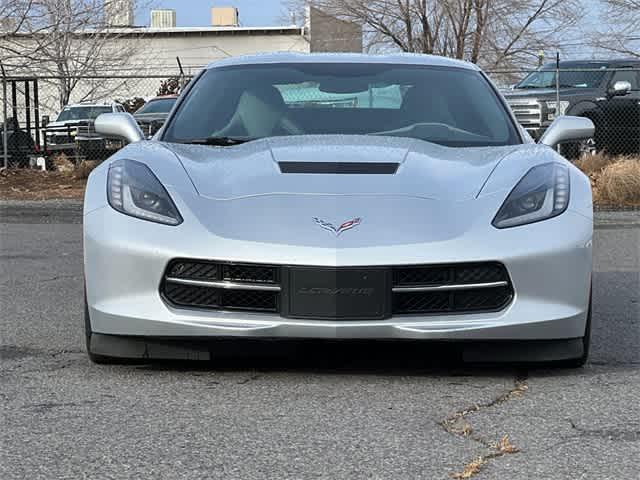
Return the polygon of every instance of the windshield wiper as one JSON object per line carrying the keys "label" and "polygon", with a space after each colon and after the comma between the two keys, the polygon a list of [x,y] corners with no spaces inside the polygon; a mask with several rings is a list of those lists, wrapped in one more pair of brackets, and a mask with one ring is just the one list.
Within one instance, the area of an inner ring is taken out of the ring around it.
{"label": "windshield wiper", "polygon": [[547,89],[555,87],[555,85],[552,86],[548,85],[526,85],[522,86],[514,87],[517,89]]}
{"label": "windshield wiper", "polygon": [[194,139],[186,141],[185,143],[192,144],[202,145],[223,146],[230,146],[237,145],[251,141],[256,139],[254,138],[241,138],[225,136],[212,136],[207,138],[199,139]]}

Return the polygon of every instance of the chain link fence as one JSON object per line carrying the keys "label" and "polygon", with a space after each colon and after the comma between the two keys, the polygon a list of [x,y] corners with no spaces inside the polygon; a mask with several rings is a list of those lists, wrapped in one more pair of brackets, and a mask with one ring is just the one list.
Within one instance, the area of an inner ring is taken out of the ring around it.
{"label": "chain link fence", "polygon": [[57,163],[78,164],[85,160],[103,160],[125,145],[120,139],[106,138],[96,133],[94,125],[95,119],[102,113],[128,112],[136,115],[136,119],[147,136],[153,135],[161,126],[177,95],[190,79],[190,77],[158,74],[141,76],[50,77],[1,77],[2,87],[0,91],[0,164],[8,168],[32,168],[55,169]]}
{"label": "chain link fence", "polygon": [[[103,137],[95,131],[94,120],[100,113],[125,111],[133,113],[146,135],[151,136],[160,128],[177,95],[190,78],[160,74],[137,76],[3,78],[0,93],[0,133],[2,140],[0,159],[5,167],[55,169],[61,160],[77,165],[84,160],[103,160],[123,146],[122,140]],[[501,90],[519,122],[534,139],[538,140],[558,115],[576,115],[590,118],[596,126],[594,138],[577,143],[560,146],[560,152],[570,159],[596,152],[614,155],[640,155],[640,68],[604,68],[491,71],[487,74]],[[326,98],[329,103],[343,102],[346,106],[361,100],[357,94],[338,99]],[[287,101],[294,108],[297,102]],[[307,100],[300,98],[300,106]],[[315,103],[324,99],[314,98]]]}
{"label": "chain link fence", "polygon": [[545,69],[530,71],[489,71],[489,75],[501,89],[518,121],[535,140],[539,139],[559,114],[590,118],[596,127],[594,137],[584,141],[560,146],[560,152],[571,161],[585,154],[601,153],[611,155],[640,155],[640,62],[635,61],[638,68],[605,68]]}

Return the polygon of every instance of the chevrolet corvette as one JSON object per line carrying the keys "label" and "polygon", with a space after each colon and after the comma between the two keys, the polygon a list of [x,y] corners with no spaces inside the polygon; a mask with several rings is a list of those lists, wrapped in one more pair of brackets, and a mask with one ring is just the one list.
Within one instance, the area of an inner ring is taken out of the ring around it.
{"label": "chevrolet corvette", "polygon": [[477,66],[461,61],[426,55],[301,54],[283,53],[231,58],[212,63],[193,79],[178,99],[162,128],[148,141],[129,113],[101,114],[95,129],[105,136],[122,138],[129,144],[95,169],[89,177],[84,206],[85,329],[89,358],[98,364],[130,359],[210,359],[219,339],[351,339],[448,342],[466,361],[553,362],[578,366],[586,361],[590,338],[592,249],[592,197],[588,178],[555,151],[559,144],[593,137],[593,124],[586,118],[559,117],[537,143],[519,126],[500,92]]}

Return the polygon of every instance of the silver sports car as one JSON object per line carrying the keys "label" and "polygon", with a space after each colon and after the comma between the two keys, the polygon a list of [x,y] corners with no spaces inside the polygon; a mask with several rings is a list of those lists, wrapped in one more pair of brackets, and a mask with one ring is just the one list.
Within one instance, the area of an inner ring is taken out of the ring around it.
{"label": "silver sports car", "polygon": [[575,365],[584,364],[589,348],[592,256],[592,198],[588,179],[553,150],[556,144],[593,137],[593,124],[585,118],[559,117],[537,145],[518,125],[501,95],[478,67],[470,63],[424,55],[304,55],[284,53],[225,59],[204,69],[183,92],[161,130],[150,140],[145,140],[132,116],[122,113],[101,115],[95,128],[105,135],[121,137],[130,143],[90,174],[84,205],[84,244],[87,348],[92,361],[107,362],[125,358],[209,359],[221,337],[280,339],[288,338],[447,341],[468,361],[552,361]]}

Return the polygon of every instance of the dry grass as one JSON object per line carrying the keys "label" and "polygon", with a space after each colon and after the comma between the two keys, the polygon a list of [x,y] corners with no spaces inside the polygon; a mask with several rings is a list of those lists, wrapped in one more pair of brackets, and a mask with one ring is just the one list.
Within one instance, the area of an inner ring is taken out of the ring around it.
{"label": "dry grass", "polygon": [[615,205],[640,205],[640,158],[633,159],[628,158],[609,165],[603,169],[598,182],[598,187],[599,203],[607,203]]}
{"label": "dry grass", "polygon": [[479,473],[488,460],[484,457],[480,456],[465,465],[462,471],[453,473],[450,475],[453,479],[460,480],[470,479],[471,478]]}
{"label": "dry grass", "polygon": [[504,435],[499,441],[491,445],[491,452],[485,455],[480,456],[465,464],[462,471],[449,474],[453,479],[460,480],[469,479],[480,473],[481,469],[492,459],[511,454],[519,453],[521,451],[510,442],[508,435]]}
{"label": "dry grass", "polygon": [[597,154],[593,155],[584,155],[579,159],[575,161],[575,165],[588,176],[600,174],[605,167],[617,161],[618,157],[613,157],[603,154]]}
{"label": "dry grass", "polygon": [[63,153],[59,153],[61,154],[54,155],[52,159],[52,163],[54,167],[55,171],[63,173],[69,172],[73,172],[75,168],[74,163],[68,159],[68,157]]}
{"label": "dry grass", "polygon": [[55,172],[25,169],[14,169],[0,171],[0,200],[35,200],[68,199],[82,199],[86,182],[85,179],[74,178],[74,172]]}
{"label": "dry grass", "polygon": [[591,180],[594,202],[601,205],[626,206],[640,206],[640,156],[612,157],[599,154],[597,155],[587,155],[576,161],[575,165],[588,175]]}
{"label": "dry grass", "polygon": [[74,169],[73,174],[74,178],[79,179],[87,179],[92,171],[99,165],[100,161],[94,161],[84,160]]}
{"label": "dry grass", "polygon": [[518,453],[519,449],[512,444],[511,443],[508,435],[504,435],[494,446],[497,452],[501,454],[511,454]]}

